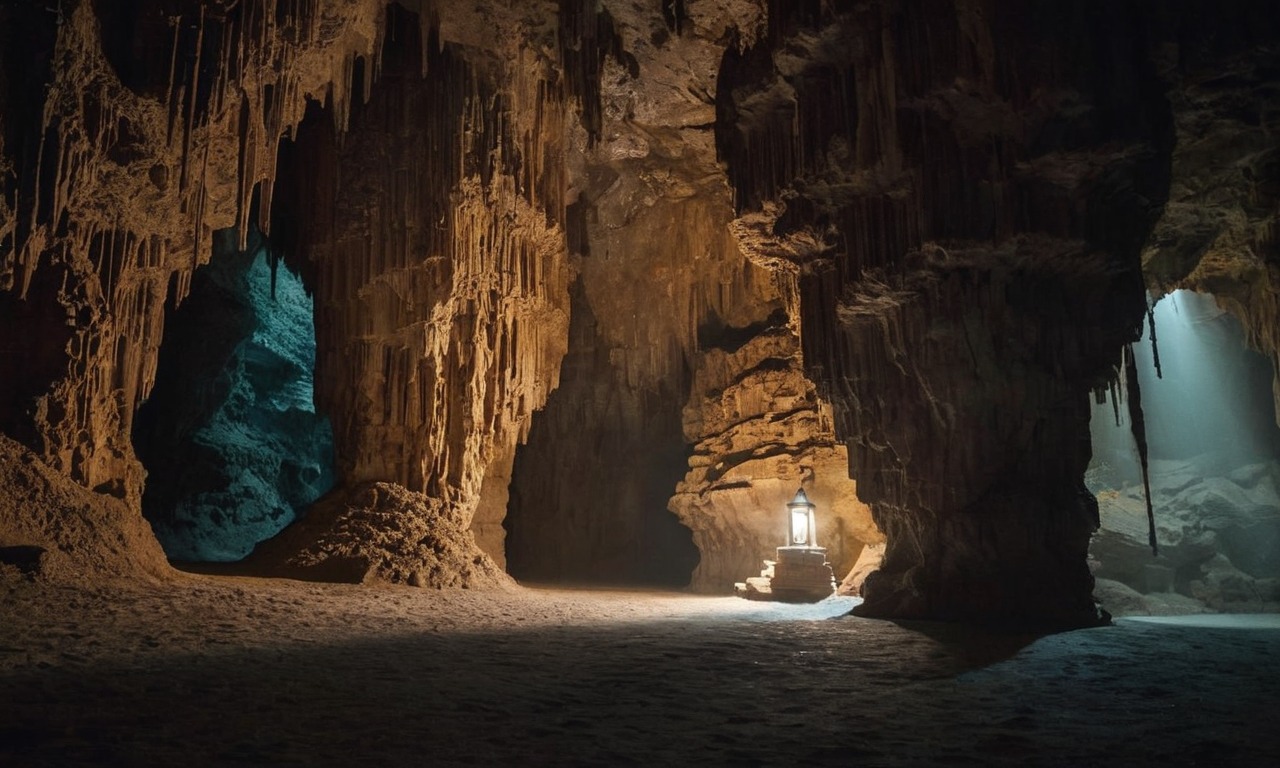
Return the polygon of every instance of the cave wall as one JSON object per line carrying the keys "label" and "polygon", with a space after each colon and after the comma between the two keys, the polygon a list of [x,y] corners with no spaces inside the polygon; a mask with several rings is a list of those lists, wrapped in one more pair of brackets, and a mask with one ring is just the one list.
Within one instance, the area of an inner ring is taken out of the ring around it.
{"label": "cave wall", "polygon": [[1280,151],[1273,132],[1280,113],[1280,19],[1266,4],[1234,2],[1211,8],[1193,3],[1176,4],[1152,21],[1167,42],[1153,58],[1164,81],[1173,116],[1176,144],[1172,156],[1170,200],[1142,254],[1145,277],[1153,298],[1183,288],[1212,294],[1217,302],[1241,321],[1249,344],[1271,359],[1277,424],[1280,420],[1280,225]]}
{"label": "cave wall", "polygon": [[1097,620],[1085,556],[1098,509],[1080,481],[1089,458],[1089,388],[1106,379],[1122,345],[1135,337],[1144,306],[1138,253],[1166,198],[1172,131],[1168,105],[1146,49],[1146,29],[1136,6],[1079,7],[1054,3],[882,2],[840,7],[771,4],[769,35],[742,55],[727,54],[721,73],[719,150],[729,163],[746,251],[764,263],[784,262],[798,269],[803,343],[807,369],[833,404],[836,435],[849,443],[852,475],[889,542],[883,565],[864,585],[866,614],[904,617],[1037,617],[1053,623],[1086,624]]}
{"label": "cave wall", "polygon": [[297,275],[281,266],[260,236],[252,232],[247,251],[237,249],[235,229],[217,231],[213,258],[193,275],[190,295],[167,316],[154,390],[134,417],[133,445],[148,474],[141,509],[170,558],[182,561],[239,561],[258,543],[275,535],[334,484],[333,436],[328,420],[316,414],[313,387],[315,340],[312,302]]}
{"label": "cave wall", "polygon": [[[1275,20],[1254,2],[1093,3],[899,0],[840,3],[736,0],[654,4],[576,0],[519,4],[363,0],[67,2],[0,5],[0,427],[60,474],[138,507],[144,476],[129,440],[134,412],[153,387],[166,306],[182,301],[218,230],[233,227],[241,251],[254,224],[284,248],[316,294],[319,404],[335,425],[339,474],[357,507],[432,508],[501,558],[504,512],[517,547],[511,566],[554,577],[692,573],[700,589],[738,569],[767,523],[745,522],[741,509],[768,506],[781,476],[831,489],[829,506],[858,516],[855,491],[889,540],[884,565],[866,584],[867,613],[897,616],[1036,616],[1071,625],[1097,620],[1084,553],[1097,508],[1081,481],[1089,453],[1087,392],[1112,377],[1120,346],[1134,339],[1144,310],[1142,260],[1153,288],[1196,287],[1220,295],[1274,362],[1276,355]],[[849,551],[879,535],[850,516]],[[845,444],[856,483],[831,479]],[[422,499],[369,487],[392,480]],[[379,571],[408,578],[412,562]]]}
{"label": "cave wall", "polygon": [[[665,16],[631,3],[605,2],[596,12],[597,39],[610,41],[599,64],[599,113],[582,116],[586,132],[574,146],[575,198],[569,213],[569,240],[577,265],[569,343],[558,389],[533,421],[528,444],[516,454],[507,525],[511,571],[520,578],[657,582],[723,592],[755,571],[778,543],[783,505],[801,481],[829,490],[831,543],[851,565],[862,545],[857,533],[875,537],[865,509],[858,524],[844,525],[860,507],[832,432],[801,433],[820,424],[819,402],[801,373],[797,325],[790,320],[791,277],[747,261],[730,226],[734,214],[731,193],[714,153],[715,97],[720,60],[726,47],[754,39],[765,30],[764,5],[753,2],[675,4]],[[728,354],[743,345],[762,354]],[[785,358],[785,371],[773,370]]]}
{"label": "cave wall", "polygon": [[353,107],[340,143],[323,117],[303,124],[287,160],[291,185],[283,211],[297,260],[315,290],[317,324],[317,399],[335,424],[338,471],[345,485],[382,479],[474,511],[488,466],[509,455],[528,427],[528,419],[555,386],[567,339],[569,263],[564,233],[566,94],[552,75],[551,63],[532,50],[534,29],[494,30],[490,47],[479,49],[439,40],[439,30],[393,8],[380,73],[365,102]]}
{"label": "cave wall", "polygon": [[[277,138],[301,120],[307,96],[330,100],[343,115],[354,56],[374,53],[381,31],[381,1],[200,3],[190,0],[113,3],[80,1],[55,4],[5,4],[2,28],[5,71],[0,108],[9,174],[3,179],[0,267],[0,350],[6,380],[0,425],[57,470],[90,488],[120,496],[137,510],[144,475],[129,440],[134,413],[154,384],[166,303],[184,299],[194,270],[211,258],[213,231],[236,226],[243,247],[256,188],[262,227],[268,229]],[[23,358],[36,350],[37,365],[27,366]]]}

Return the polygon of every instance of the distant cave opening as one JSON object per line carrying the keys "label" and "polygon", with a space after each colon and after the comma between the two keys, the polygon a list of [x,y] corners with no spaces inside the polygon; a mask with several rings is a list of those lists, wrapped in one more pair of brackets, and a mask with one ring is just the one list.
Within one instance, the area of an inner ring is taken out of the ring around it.
{"label": "distant cave opening", "polygon": [[189,296],[167,315],[154,389],[137,414],[133,435],[134,447],[148,474],[142,501],[143,513],[169,557],[175,561],[230,562],[246,557],[257,543],[275,535],[334,484],[334,445],[329,420],[316,414],[313,399],[315,335],[311,298],[297,275],[274,260],[269,244],[254,232],[245,251],[238,251],[234,229],[215,232],[213,258],[194,273]]}
{"label": "distant cave opening", "polygon": [[1091,423],[1093,457],[1085,482],[1099,500],[1101,528],[1091,541],[1090,558],[1096,578],[1118,583],[1142,596],[1129,596],[1151,610],[1255,610],[1280,608],[1280,435],[1272,393],[1272,362],[1247,346],[1241,324],[1209,295],[1180,289],[1161,299],[1153,309],[1161,374],[1158,378],[1148,326],[1135,350],[1150,458],[1150,481],[1160,555],[1154,559],[1147,545],[1147,524],[1140,472],[1126,408],[1109,402],[1096,404]]}
{"label": "distant cave opening", "polygon": [[504,527],[506,531],[505,554],[509,573],[519,581],[584,585],[626,585],[680,588],[687,587],[700,558],[691,533],[666,506],[674,489],[687,471],[690,449],[684,439],[680,414],[689,387],[663,381],[658,389],[630,387],[612,363],[609,345],[597,336],[595,317],[580,279],[571,287],[572,306],[569,349],[562,364],[560,386],[551,394],[544,408],[535,414],[527,443],[516,450]]}

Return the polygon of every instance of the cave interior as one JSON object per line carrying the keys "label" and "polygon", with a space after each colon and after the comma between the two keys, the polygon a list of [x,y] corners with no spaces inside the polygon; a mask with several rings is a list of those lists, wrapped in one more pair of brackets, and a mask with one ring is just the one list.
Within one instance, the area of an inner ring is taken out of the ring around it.
{"label": "cave interior", "polygon": [[[247,588],[258,602],[297,582],[318,603],[348,604],[326,584],[355,584],[375,595],[491,594],[541,607],[545,589],[657,589],[722,600],[786,539],[786,505],[799,487],[817,505],[818,539],[840,588],[818,607],[741,607],[757,620],[890,620],[929,636],[936,621],[1025,633],[1105,627],[1121,617],[1280,613],[1280,17],[1267,2],[998,0],[558,0],[522,4],[441,0],[17,0],[0,4],[0,566],[13,606],[96,584],[175,595]],[[979,640],[955,629],[935,632],[967,672]],[[8,755],[31,759],[42,740],[27,727]],[[852,639],[795,630],[828,650]],[[6,685],[33,685],[16,655]],[[501,658],[503,642],[483,633],[472,640]]]}

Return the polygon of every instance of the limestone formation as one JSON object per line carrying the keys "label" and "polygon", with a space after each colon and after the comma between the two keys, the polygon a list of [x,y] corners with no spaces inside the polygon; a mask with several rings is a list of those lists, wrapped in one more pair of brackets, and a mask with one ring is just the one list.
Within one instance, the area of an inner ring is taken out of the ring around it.
{"label": "limestone formation", "polygon": [[[729,38],[755,36],[762,20],[759,7],[749,2],[693,3],[679,25],[637,4],[607,3],[601,18],[618,44],[602,62],[598,133],[581,137],[574,176],[577,195],[569,214],[569,240],[579,271],[572,293],[569,346],[558,389],[534,418],[528,445],[516,452],[507,525],[511,572],[524,579],[631,580],[684,585],[702,557],[713,563],[720,557],[714,541],[697,542],[667,509],[677,483],[689,470],[689,445],[700,438],[685,431],[681,412],[718,397],[695,383],[698,355],[732,337],[762,333],[783,302],[778,277],[746,260],[727,226],[733,217],[729,187],[715,160],[712,131],[718,62]],[[768,539],[750,560],[758,560],[775,543]],[[740,573],[715,587],[727,591]]]}
{"label": "limestone formation", "polygon": [[669,506],[690,530],[702,556],[690,582],[693,589],[724,592],[759,568],[760,560],[773,554],[774,548],[786,543],[786,504],[801,483],[818,508],[818,539],[837,574],[847,574],[865,545],[883,541],[871,518],[870,510],[856,498],[856,484],[848,478],[848,457],[844,447],[835,444],[828,406],[818,400],[812,384],[803,376],[797,336],[785,323],[759,332],[734,349],[732,335],[726,334],[726,345],[703,350],[694,376],[693,397],[684,410],[685,436],[695,445],[688,473],[678,486]]}
{"label": "limestone formation", "polygon": [[1132,19],[1069,6],[884,2],[842,8],[771,5],[768,36],[752,49],[727,53],[720,75],[718,141],[734,186],[744,247],[755,260],[796,270],[805,368],[832,403],[836,437],[849,444],[852,475],[888,541],[884,562],[864,585],[868,615],[911,617],[1037,617],[1053,625],[1097,622],[1084,560],[1097,509],[1080,480],[1088,459],[1088,390],[1106,377],[1121,345],[1134,336],[1143,309],[1138,251],[1164,200],[1169,139],[1168,120],[1151,65],[1132,45],[1075,47],[1063,28],[1095,41],[1133,39]]}
{"label": "limestone formation", "polygon": [[2,184],[11,215],[0,228],[7,235],[0,253],[0,317],[4,318],[5,407],[0,428],[35,449],[50,465],[88,487],[125,498],[135,510],[144,476],[129,441],[133,414],[154,383],[166,303],[183,301],[194,270],[211,258],[213,231],[236,226],[243,245],[253,212],[268,232],[278,140],[302,120],[308,97],[332,102],[339,125],[345,120],[356,56],[374,61],[385,29],[381,1],[325,0],[311,4],[256,0],[226,3],[184,2],[5,4],[3,20],[6,78],[0,105],[9,151],[19,162]]}
{"label": "limestone formation", "polygon": [[[1280,51],[1273,46],[1249,43],[1280,32],[1280,21],[1260,8],[1238,2],[1208,20],[1206,8],[1186,7],[1180,26],[1198,31],[1163,49],[1156,60],[1166,84],[1176,139],[1171,164],[1170,198],[1164,213],[1143,252],[1144,273],[1155,297],[1183,287],[1209,294],[1243,323],[1250,345],[1272,358],[1276,420],[1280,425],[1280,247],[1276,246],[1280,223],[1280,153],[1271,128],[1280,117],[1280,90],[1274,74],[1280,65]],[[1216,27],[1224,28],[1217,36],[1208,31]]]}

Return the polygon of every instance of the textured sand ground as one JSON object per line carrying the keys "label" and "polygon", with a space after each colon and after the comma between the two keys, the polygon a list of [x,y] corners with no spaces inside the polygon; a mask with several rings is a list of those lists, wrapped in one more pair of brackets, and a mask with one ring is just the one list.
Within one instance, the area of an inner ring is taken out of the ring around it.
{"label": "textured sand ground", "polygon": [[8,580],[0,588],[0,765],[1052,765],[1273,765],[1280,757],[1280,619],[1269,617],[1120,620],[1116,626],[1036,638],[939,625],[907,625],[841,616],[853,603],[847,598],[801,607],[664,593],[516,589],[486,593],[335,585],[195,575],[157,586],[53,587]]}

